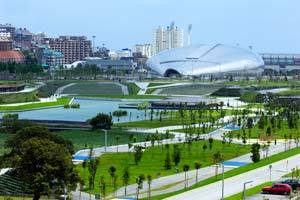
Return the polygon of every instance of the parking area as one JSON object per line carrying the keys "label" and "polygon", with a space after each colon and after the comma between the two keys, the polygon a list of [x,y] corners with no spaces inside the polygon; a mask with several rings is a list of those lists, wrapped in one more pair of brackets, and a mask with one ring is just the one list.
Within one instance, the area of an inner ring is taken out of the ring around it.
{"label": "parking area", "polygon": [[257,194],[250,197],[247,197],[246,200],[286,200],[290,199],[289,196],[284,195],[280,195],[264,194]]}

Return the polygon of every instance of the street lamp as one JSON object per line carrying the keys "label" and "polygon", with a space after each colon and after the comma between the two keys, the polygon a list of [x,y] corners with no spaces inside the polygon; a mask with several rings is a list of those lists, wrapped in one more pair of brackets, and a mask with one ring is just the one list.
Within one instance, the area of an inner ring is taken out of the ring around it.
{"label": "street lamp", "polygon": [[243,187],[242,200],[246,199],[245,198],[246,185],[253,182],[254,181],[247,181],[249,182],[244,182]]}
{"label": "street lamp", "polygon": [[271,182],[271,175],[272,165],[269,165],[269,178]]}
{"label": "street lamp", "polygon": [[223,200],[224,198],[224,163],[222,163],[222,198],[221,199]]}
{"label": "street lamp", "polygon": [[107,151],[107,130],[105,129],[100,129],[104,131],[105,135],[105,154]]}

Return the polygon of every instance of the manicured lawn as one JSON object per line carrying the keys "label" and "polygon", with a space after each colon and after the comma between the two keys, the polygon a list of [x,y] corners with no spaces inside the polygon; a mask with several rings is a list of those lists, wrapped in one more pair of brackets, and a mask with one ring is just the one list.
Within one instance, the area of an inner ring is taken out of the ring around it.
{"label": "manicured lawn", "polygon": [[182,129],[172,130],[175,132],[185,133],[192,134],[201,134],[199,135],[209,133],[217,129],[218,128],[211,127],[207,127],[203,129],[202,127],[195,127],[191,126],[184,129]]}
{"label": "manicured lawn", "polygon": [[[179,115],[179,112],[177,111],[169,111],[166,116],[165,114],[160,122],[160,120],[156,113],[152,114],[157,117],[152,119],[154,120],[145,120],[133,122],[120,123],[115,126],[128,127],[139,127],[154,128],[166,126],[179,125],[183,125],[181,124],[187,125],[191,125],[192,123],[189,111],[184,111],[185,113],[184,117],[182,119]],[[201,122],[205,122],[210,121],[209,115],[210,115],[209,111],[207,111],[201,116],[200,120]],[[212,111],[211,116],[216,120],[220,117],[220,113],[217,111]],[[195,122],[199,124],[199,116],[197,112],[198,111],[192,111],[195,115]],[[172,118],[171,116],[171,112],[172,112]]]}
{"label": "manicured lawn", "polygon": [[31,102],[38,101],[38,97],[37,96],[36,91],[32,92],[16,93],[0,94],[0,104],[20,103],[27,102]]}
{"label": "manicured lawn", "polygon": [[[261,160],[257,163],[253,163],[237,168],[234,169],[224,173],[224,179],[228,178],[256,169],[270,164],[287,158],[298,154],[300,153],[300,148],[295,148],[290,150],[283,152],[277,154]],[[213,177],[204,180],[188,188],[187,190],[190,190],[207,185],[221,180],[222,179],[222,175],[218,175],[217,178]],[[182,189],[177,191],[165,194],[152,197],[153,200],[157,200],[162,199],[179,194],[186,191],[186,190]]]}
{"label": "manicured lawn", "polygon": [[165,98],[163,96],[151,95],[128,95],[112,94],[80,94],[75,96],[82,97],[93,97],[98,98],[115,99],[161,99]]}
{"label": "manicured lawn", "polygon": [[[105,145],[105,136],[104,132],[100,131],[85,131],[75,130],[71,130],[69,131],[62,131],[55,133],[58,135],[64,138],[72,141],[76,150],[78,150],[86,148],[90,148],[91,146],[96,147],[100,147]],[[129,136],[132,135],[137,138],[137,142],[145,141],[146,136],[150,134],[142,133],[131,133],[126,131],[121,128],[115,128],[110,130],[109,130],[107,135],[108,143],[109,146],[114,145],[116,145],[117,143],[116,137],[118,136],[119,137],[118,144],[123,144],[128,144],[130,140],[129,141]]]}
{"label": "manicured lawn", "polygon": [[56,80],[54,81],[49,81],[45,82],[44,81],[45,85],[39,88],[38,91],[38,96],[41,97],[49,97],[55,93],[55,92],[58,88],[68,84],[76,82],[77,81],[67,80]]}
{"label": "manicured lawn", "polygon": [[239,81],[225,82],[224,84],[228,85],[232,85],[247,86],[254,85],[262,87],[278,87],[289,86],[293,85],[298,86],[300,85],[300,81],[291,80],[289,81],[279,80],[275,81],[269,80],[260,80],[262,81],[254,80],[247,81],[245,80],[241,80]]}
{"label": "manicured lawn", "polygon": [[57,106],[62,106],[69,103],[70,102],[70,98],[68,97],[61,97],[63,98],[59,98],[57,101],[53,102],[47,102],[33,103],[24,105],[12,106],[0,106],[0,111],[19,111],[24,110],[37,109],[46,107]]}
{"label": "manicured lawn", "polygon": [[87,95],[94,94],[123,94],[120,86],[113,83],[105,82],[79,82],[67,88],[62,92],[65,94],[83,94]]}
{"label": "manicured lawn", "polygon": [[293,89],[284,91],[277,93],[278,95],[285,96],[299,96],[300,94],[300,88],[296,88],[298,89]]}
{"label": "manicured lawn", "polygon": [[[264,183],[260,185],[250,188],[245,191],[245,196],[247,197],[260,193],[263,187],[267,186],[271,186],[273,182],[268,182]],[[229,197],[225,198],[225,200],[238,200],[242,199],[243,192],[242,194],[242,192],[237,194],[236,194]]]}
{"label": "manicured lawn", "polygon": [[[300,134],[298,129],[289,129],[288,124],[286,120],[283,120],[281,124],[281,129],[278,129],[276,126],[275,129],[272,129],[272,133],[270,137],[267,136],[266,131],[268,126],[264,126],[266,127],[263,129],[259,129],[257,124],[252,128],[250,136],[252,137],[250,138],[259,138],[265,140],[269,139],[267,138],[274,139],[283,139],[285,134],[287,134],[286,135],[288,139],[291,134],[292,136],[292,140],[298,134]],[[239,131],[234,131],[230,132],[231,135],[232,133],[234,137],[238,137],[239,134],[241,139],[243,135],[243,131],[241,130],[237,130]],[[249,130],[247,129],[245,129],[247,139],[248,137],[249,139],[249,133],[248,135]],[[298,121],[298,128],[300,125],[300,121]]]}
{"label": "manicured lawn", "polygon": [[[104,176],[106,181],[108,185],[107,189],[111,192],[112,190],[111,179],[108,172],[109,167],[115,166],[117,170],[116,173],[118,177],[117,184],[120,188],[122,185],[122,173],[125,167],[129,167],[130,173],[130,183],[134,183],[137,176],[143,173],[145,176],[150,175],[154,178],[168,175],[175,174],[175,169],[173,161],[172,164],[172,168],[168,170],[165,169],[164,166],[167,150],[165,146],[154,146],[146,149],[139,164],[135,166],[133,153],[109,153],[105,154],[100,157],[100,164],[96,176],[95,188],[92,192],[99,192],[99,182],[100,176]],[[230,145],[226,144],[224,148],[220,141],[214,141],[212,150],[207,149],[205,152],[202,149],[203,144],[209,142],[205,141],[198,141],[191,144],[190,152],[187,144],[179,144],[181,151],[181,160],[179,166],[179,171],[182,172],[182,166],[185,164],[191,165],[190,166],[193,170],[195,161],[199,161],[202,165],[202,167],[208,166],[213,164],[212,154],[220,150],[225,160],[227,160],[235,157],[249,152],[250,150],[249,146],[244,146],[233,144]],[[89,177],[87,169],[83,170],[82,166],[78,164],[77,168],[80,172],[81,175],[84,179],[87,186],[88,184],[88,177]],[[169,146],[171,156],[173,152],[173,145]]]}
{"label": "manicured lawn", "polygon": [[154,87],[159,86],[172,84],[172,82],[152,82],[150,83],[149,83],[148,87]]}
{"label": "manicured lawn", "polygon": [[135,83],[131,82],[123,82],[125,83],[121,83],[127,86],[128,88],[129,95],[137,95],[140,89]]}
{"label": "manicured lawn", "polygon": [[166,94],[183,95],[203,95],[214,92],[215,91],[222,87],[222,85],[206,84],[194,84],[190,85],[186,85],[169,87],[164,89],[159,93],[162,94]]}

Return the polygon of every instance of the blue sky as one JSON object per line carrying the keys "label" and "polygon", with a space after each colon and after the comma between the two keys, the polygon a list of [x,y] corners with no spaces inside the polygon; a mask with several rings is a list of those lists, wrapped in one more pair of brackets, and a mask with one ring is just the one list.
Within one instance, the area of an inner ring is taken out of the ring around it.
{"label": "blue sky", "polygon": [[261,52],[294,53],[300,53],[300,0],[83,0],[0,0],[0,23],[10,23],[19,27],[26,27],[33,32],[44,31],[50,36],[67,35],[86,35],[90,37],[95,34],[97,46],[105,43],[107,47],[114,49],[119,49],[127,47],[131,48],[135,43],[152,43],[153,29],[159,25],[167,26],[171,21],[175,21],[176,25],[187,29],[188,24],[193,24],[192,37],[192,44],[213,43],[237,44],[238,43],[242,46],[247,46],[252,45],[256,51]]}

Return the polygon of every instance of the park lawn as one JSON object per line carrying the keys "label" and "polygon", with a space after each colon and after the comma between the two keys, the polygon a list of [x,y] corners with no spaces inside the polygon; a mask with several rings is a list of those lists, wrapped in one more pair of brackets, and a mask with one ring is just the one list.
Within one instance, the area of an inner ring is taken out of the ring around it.
{"label": "park lawn", "polygon": [[165,88],[164,87],[160,93],[161,94],[166,94],[183,95],[204,95],[215,92],[215,91],[219,89],[224,85],[210,84],[192,84],[190,85],[174,86]]}
{"label": "park lawn", "polygon": [[[265,183],[264,183],[260,185],[250,188],[245,190],[245,196],[247,197],[260,193],[263,187],[268,186],[270,186],[274,183],[272,182],[267,182]],[[238,200],[242,199],[242,197],[243,193],[241,192],[225,198],[225,200]]]}
{"label": "park lawn", "polygon": [[[171,109],[171,111],[167,111],[167,114],[162,117],[162,120],[160,120],[156,113],[152,114],[155,116],[151,122],[150,118],[149,120],[144,120],[132,122],[119,123],[115,125],[117,126],[126,127],[131,127],[142,128],[140,127],[147,128],[155,128],[167,126],[180,125],[191,125],[192,123],[189,111],[183,111],[185,112],[185,116],[183,119],[179,116],[179,112],[177,111],[173,111]],[[209,120],[209,115],[210,115],[208,111],[206,111],[202,116],[200,120],[200,122],[208,122]],[[220,112],[219,112],[215,110],[211,112],[211,116],[216,120],[220,118]],[[199,123],[199,119],[198,115],[197,110],[192,111],[195,115],[195,123]],[[227,113],[231,111],[226,111]],[[171,118],[171,113],[172,112],[172,116]]]}
{"label": "park lawn", "polygon": [[225,82],[222,84],[230,85],[247,86],[253,85],[263,87],[270,87],[268,88],[277,87],[285,87],[293,85],[298,86],[300,85],[300,81],[295,81],[289,80],[291,81],[279,80],[271,80],[265,79],[260,81],[258,80],[248,80],[250,81],[242,80],[229,82]]}
{"label": "park lawn", "polygon": [[183,129],[172,130],[172,132],[186,133],[189,134],[200,134],[198,135],[209,133],[214,131],[218,129],[215,127],[207,127],[204,129],[201,128],[203,127],[196,127],[190,126],[192,127],[188,127]]}
{"label": "park lawn", "polygon": [[149,88],[146,90],[146,94],[151,94],[156,90],[158,89],[156,88]]}
{"label": "park lawn", "polygon": [[284,91],[282,91],[278,93],[277,94],[281,96],[299,96],[300,94],[300,89],[298,88],[296,89],[292,89]]}
{"label": "park lawn", "polygon": [[31,102],[35,102],[39,101],[38,97],[37,96],[37,92],[35,91],[31,92],[27,92],[9,93],[4,93],[0,94],[0,105],[3,104],[18,103]]}
{"label": "park lawn", "polygon": [[166,85],[172,84],[172,82],[150,82],[148,86],[148,88],[151,87],[161,86]]}
{"label": "park lawn", "polygon": [[[95,147],[93,148],[104,146],[105,144],[105,135],[103,131],[95,130],[88,131],[74,130],[68,130],[64,131],[57,132],[55,133],[65,139],[72,141],[74,146],[75,150],[78,150],[86,148]],[[140,142],[145,141],[146,137],[150,134],[144,133],[128,132],[125,130],[121,128],[115,128],[108,131],[107,137],[108,141],[108,146],[110,146],[120,144],[128,144],[130,141],[128,136],[132,135],[136,138],[137,142]],[[116,138],[118,135],[119,139],[117,143]]]}
{"label": "park lawn", "polygon": [[89,97],[93,98],[110,99],[161,99],[165,98],[163,96],[153,95],[131,95],[115,94],[82,94],[78,95],[74,95],[77,97]]}
{"label": "park lawn", "polygon": [[54,80],[56,81],[51,81],[43,82],[46,84],[44,85],[38,89],[38,96],[41,97],[49,97],[54,94],[57,89],[65,85],[76,82],[77,81],[65,80]]}
{"label": "park lawn", "polygon": [[[237,168],[231,170],[224,173],[224,179],[229,178],[249,171],[262,167],[281,160],[285,159],[289,157],[294,156],[300,153],[300,148],[298,147],[299,148],[294,148],[290,150],[273,155],[269,157],[263,159],[256,163],[251,163],[247,165]],[[186,189],[187,190],[183,189],[177,191],[165,194],[159,195],[152,197],[152,200],[158,200],[162,199],[182,193],[188,190],[190,190],[204,186],[218,181],[222,180],[222,175],[220,174],[216,177],[211,177],[207,179],[201,181],[191,186]]]}
{"label": "park lawn", "polygon": [[[165,158],[167,152],[166,147],[161,145],[148,148],[144,151],[141,161],[138,165],[134,165],[134,158],[133,153],[108,153],[101,156],[98,170],[96,174],[95,188],[90,192],[86,186],[88,192],[99,193],[99,182],[100,176],[104,176],[107,184],[108,193],[112,192],[113,190],[111,183],[111,179],[108,172],[109,167],[114,166],[117,168],[116,174],[118,177],[117,183],[118,187],[122,187],[122,174],[125,167],[129,167],[130,175],[130,184],[135,183],[135,178],[141,174],[147,175],[151,175],[153,179],[164,176],[175,174],[175,169],[173,161],[171,170],[164,169]],[[181,173],[183,164],[188,164],[194,170],[194,162],[199,161],[202,165],[202,167],[213,165],[212,155],[218,151],[221,152],[225,160],[231,159],[240,155],[248,153],[251,147],[234,144],[226,144],[223,146],[221,141],[214,140],[212,150],[207,149],[204,153],[202,149],[203,144],[209,142],[205,141],[201,141],[193,142],[189,152],[188,144],[178,144],[181,150],[181,160],[178,168]],[[88,185],[88,170],[82,168],[82,165],[78,165],[77,168],[80,172],[81,177],[85,180],[85,185]],[[171,156],[173,152],[173,145],[169,146]]]}
{"label": "park lawn", "polygon": [[62,98],[58,98],[57,101],[51,102],[43,102],[27,104],[23,105],[11,106],[1,106],[0,104],[0,111],[6,112],[9,111],[20,111],[25,110],[38,109],[55,106],[62,106],[69,103],[71,99],[68,97],[60,97]]}
{"label": "park lawn", "polygon": [[63,93],[66,94],[123,94],[120,86],[112,82],[79,82],[65,89],[64,89]]}
{"label": "park lawn", "polygon": [[122,84],[126,85],[128,88],[129,95],[137,95],[140,90],[140,89],[135,83],[131,82],[123,82]]}
{"label": "park lawn", "polygon": [[[278,129],[276,126],[272,131],[272,133],[270,137],[267,136],[266,131],[268,126],[265,126],[265,128],[263,130],[258,128],[258,124],[257,124],[252,128],[250,138],[259,138],[263,140],[274,139],[283,139],[285,134],[287,134],[286,135],[288,139],[290,135],[292,135],[292,139],[298,135],[299,137],[299,130],[293,129],[289,129],[288,124],[288,123],[285,119],[281,124],[281,129]],[[237,130],[239,131],[234,131],[230,132],[231,135],[232,133],[234,137],[238,137],[238,133],[239,134],[241,139],[243,135],[243,131],[241,130]],[[245,129],[247,139],[248,137],[249,139],[249,129]],[[298,121],[298,128],[300,125],[300,121]]]}

